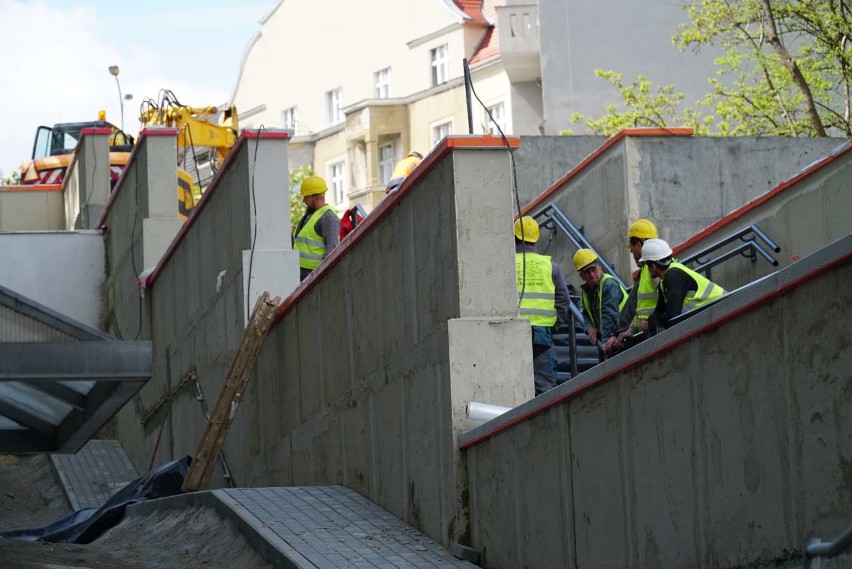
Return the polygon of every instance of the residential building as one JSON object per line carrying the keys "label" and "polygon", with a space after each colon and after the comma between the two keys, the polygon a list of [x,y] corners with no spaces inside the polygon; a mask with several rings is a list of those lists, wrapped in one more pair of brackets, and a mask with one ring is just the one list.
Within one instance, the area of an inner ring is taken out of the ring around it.
{"label": "residential building", "polygon": [[288,128],[294,133],[290,145],[291,168],[309,165],[329,182],[330,191],[327,199],[341,210],[357,202],[369,210],[384,197],[384,188],[395,163],[414,149],[425,155],[446,135],[469,133],[462,60],[468,59],[474,90],[481,102],[472,102],[472,129],[474,133],[511,134],[539,134],[542,117],[535,6],[522,6],[523,14],[511,19],[514,31],[509,39],[525,40],[526,57],[512,57],[508,69],[501,58],[498,9],[506,0],[375,0],[369,3],[333,1],[320,12],[315,2],[307,0],[280,1],[261,21],[261,28],[247,48],[231,101],[239,108],[242,128]]}
{"label": "residential building", "polygon": [[707,78],[713,75],[713,53],[680,52],[671,44],[671,35],[687,18],[682,5],[661,1],[649,4],[620,0],[375,0],[365,3],[332,0],[320,11],[311,0],[281,0],[261,21],[261,28],[247,48],[231,101],[240,111],[241,126],[290,128],[294,135],[290,145],[291,167],[312,166],[318,175],[339,180],[345,188],[332,199],[340,211],[358,202],[369,210],[384,197],[384,189],[392,164],[414,149],[426,155],[445,135],[469,133],[462,60],[468,59],[474,90],[471,121],[473,133],[526,135],[557,134],[569,128],[579,135],[586,130],[570,121],[572,112],[601,117],[608,105],[621,103],[619,92],[595,75],[595,68],[622,72],[628,84],[642,72],[657,84],[675,84],[692,103],[707,91]]}

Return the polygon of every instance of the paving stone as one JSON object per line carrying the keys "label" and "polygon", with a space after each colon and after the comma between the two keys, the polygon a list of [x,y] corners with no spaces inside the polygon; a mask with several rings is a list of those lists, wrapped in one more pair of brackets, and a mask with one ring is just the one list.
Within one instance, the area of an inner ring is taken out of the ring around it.
{"label": "paving stone", "polygon": [[352,490],[339,486],[319,487],[243,488],[218,490],[243,507],[249,513],[241,512],[247,523],[272,532],[316,568],[330,568],[349,567],[358,569],[473,568],[470,563],[455,558],[439,544]]}
{"label": "paving stone", "polygon": [[75,510],[86,508],[99,508],[116,492],[139,476],[126,454],[116,440],[90,440],[77,454],[52,454],[50,458],[71,506]]}

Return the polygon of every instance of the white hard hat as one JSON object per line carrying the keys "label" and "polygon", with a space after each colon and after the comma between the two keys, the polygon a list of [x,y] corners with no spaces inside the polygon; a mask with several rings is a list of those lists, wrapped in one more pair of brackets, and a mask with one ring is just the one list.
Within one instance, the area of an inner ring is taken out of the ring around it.
{"label": "white hard hat", "polygon": [[648,261],[657,262],[672,256],[673,252],[671,248],[667,242],[661,239],[650,238],[644,241],[642,248],[642,255],[639,262],[646,262]]}

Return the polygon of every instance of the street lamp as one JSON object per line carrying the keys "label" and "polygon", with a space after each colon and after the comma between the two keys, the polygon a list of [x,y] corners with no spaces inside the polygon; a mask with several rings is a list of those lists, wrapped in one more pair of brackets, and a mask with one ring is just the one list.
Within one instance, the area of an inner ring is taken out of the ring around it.
{"label": "street lamp", "polygon": [[121,121],[121,130],[124,131],[124,107],[123,103],[124,99],[122,96],[120,84],[118,77],[119,73],[119,67],[116,65],[112,65],[108,68],[111,75],[115,77],[118,90],[120,103]]}

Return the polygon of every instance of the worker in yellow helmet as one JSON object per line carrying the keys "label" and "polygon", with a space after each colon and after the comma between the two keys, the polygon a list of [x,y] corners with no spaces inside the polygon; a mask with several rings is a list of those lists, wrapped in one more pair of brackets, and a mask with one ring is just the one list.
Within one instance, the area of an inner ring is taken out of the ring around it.
{"label": "worker in yellow helmet", "polygon": [[552,335],[554,330],[568,321],[569,304],[570,300],[567,286],[558,265],[548,256],[538,254],[535,249],[540,233],[538,223],[531,217],[525,216],[518,219],[514,225],[517,282],[519,297],[519,312],[521,317],[529,320],[532,328],[532,340],[535,394],[539,395],[556,386],[556,362]]}
{"label": "worker in yellow helmet", "polygon": [[418,151],[412,151],[402,160],[396,164],[386,188],[386,194],[389,194],[398,189],[406,177],[421,163],[423,157]]}
{"label": "worker in yellow helmet", "polygon": [[640,218],[633,222],[629,227],[626,237],[628,241],[628,247],[638,268],[633,274],[633,285],[627,301],[621,310],[619,320],[618,333],[610,337],[604,344],[604,353],[611,354],[629,346],[631,337],[641,331],[645,333],[648,329],[647,320],[656,307],[657,297],[657,282],[641,261],[642,247],[646,239],[658,239],[658,231],[655,225],[648,219]]}
{"label": "worker in yellow helmet", "polygon": [[658,298],[654,313],[649,318],[649,324],[652,329],[656,324],[666,327],[675,316],[708,303],[724,295],[726,291],[721,287],[695,271],[673,259],[673,252],[668,243],[661,239],[648,239],[643,246],[641,261],[647,266],[654,277],[660,279],[658,290]]}
{"label": "worker in yellow helmet", "polygon": [[582,248],[578,250],[573,259],[575,269],[584,283],[581,287],[584,319],[583,324],[591,344],[595,345],[598,341],[605,342],[617,332],[619,313],[627,301],[628,294],[619,281],[609,274],[605,273],[596,253],[589,249]]}
{"label": "worker in yellow helmet", "polygon": [[339,243],[339,230],[340,222],[333,208],[325,202],[325,193],[328,188],[324,179],[316,176],[310,176],[303,179],[300,189],[301,195],[306,206],[306,212],[293,231],[293,249],[299,252],[300,277],[302,281],[328,256]]}

